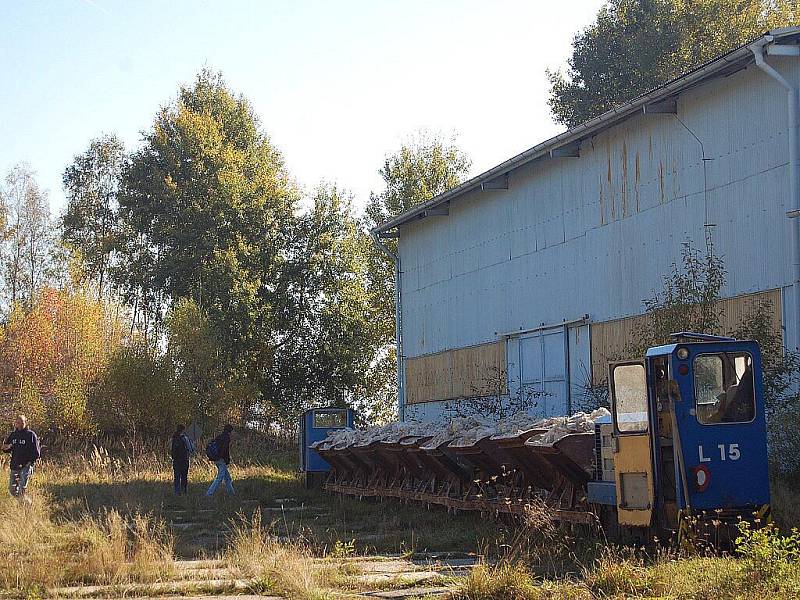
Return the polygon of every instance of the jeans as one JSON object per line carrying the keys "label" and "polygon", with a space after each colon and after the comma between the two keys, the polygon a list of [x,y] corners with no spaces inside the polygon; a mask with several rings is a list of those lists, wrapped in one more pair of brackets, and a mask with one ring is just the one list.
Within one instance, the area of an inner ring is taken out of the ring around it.
{"label": "jeans", "polygon": [[18,469],[11,468],[9,480],[9,492],[13,497],[22,498],[25,494],[34,468],[32,463]]}
{"label": "jeans", "polygon": [[174,491],[176,495],[179,495],[188,493],[188,481],[189,461],[181,462],[173,461],[174,483]]}
{"label": "jeans", "polygon": [[212,496],[215,492],[224,480],[228,494],[235,495],[235,491],[233,487],[231,475],[230,475],[227,464],[222,459],[215,461],[217,468],[217,474],[206,493],[207,496]]}

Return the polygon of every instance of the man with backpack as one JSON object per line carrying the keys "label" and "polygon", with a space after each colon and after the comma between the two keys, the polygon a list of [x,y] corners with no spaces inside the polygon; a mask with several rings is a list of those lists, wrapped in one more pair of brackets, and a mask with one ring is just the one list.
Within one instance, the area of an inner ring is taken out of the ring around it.
{"label": "man with backpack", "polygon": [[171,439],[171,453],[174,477],[174,490],[176,495],[188,494],[188,475],[190,460],[195,451],[194,445],[190,438],[186,435],[184,425],[177,425],[176,430]]}
{"label": "man with backpack", "polygon": [[235,495],[235,491],[233,487],[232,480],[228,467],[230,460],[230,450],[231,434],[233,427],[228,423],[224,428],[222,433],[207,444],[206,449],[206,454],[208,458],[214,462],[217,467],[217,475],[206,492],[206,496],[213,496],[222,482],[224,481],[227,491],[229,495]]}
{"label": "man with backpack", "polygon": [[33,473],[35,463],[40,457],[41,453],[39,440],[36,434],[28,428],[26,415],[20,414],[15,418],[14,431],[6,437],[2,445],[2,451],[11,454],[9,486],[9,493],[20,500],[31,501],[25,496],[30,479]]}

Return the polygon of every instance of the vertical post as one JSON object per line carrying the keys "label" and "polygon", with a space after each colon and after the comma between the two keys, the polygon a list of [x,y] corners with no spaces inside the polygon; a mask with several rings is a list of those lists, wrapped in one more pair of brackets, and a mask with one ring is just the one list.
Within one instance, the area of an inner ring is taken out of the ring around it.
{"label": "vertical post", "polygon": [[791,253],[794,319],[792,323],[794,330],[791,346],[796,350],[800,347],[800,219],[797,218],[800,205],[800,125],[797,88],[792,87],[788,91],[788,116],[789,172],[790,208],[789,212],[790,234],[790,249]]}
{"label": "vertical post", "polygon": [[568,324],[564,322],[563,329],[564,340],[565,384],[565,395],[567,416],[572,414],[571,384],[570,369],[570,329]]}
{"label": "vertical post", "polygon": [[790,339],[784,341],[786,348],[800,349],[800,222],[798,218],[800,214],[800,137],[800,123],[798,102],[800,98],[797,87],[766,62],[764,47],[775,39],[771,36],[766,36],[764,41],[750,46],[757,66],[786,89],[788,106],[788,158],[789,198],[787,215],[790,225],[789,245],[791,270],[790,277],[792,288],[792,308],[786,319],[791,322],[791,329],[787,327],[787,337],[791,334]]}
{"label": "vertical post", "polygon": [[405,421],[405,413],[404,362],[402,338],[402,312],[401,300],[402,296],[401,292],[402,278],[401,262],[398,253],[395,260],[395,305],[396,353],[398,416],[400,421]]}

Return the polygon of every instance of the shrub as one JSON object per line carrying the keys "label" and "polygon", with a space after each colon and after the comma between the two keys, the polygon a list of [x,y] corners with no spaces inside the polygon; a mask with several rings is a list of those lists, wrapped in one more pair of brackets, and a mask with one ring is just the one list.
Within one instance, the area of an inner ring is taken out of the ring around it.
{"label": "shrub", "polygon": [[330,558],[346,558],[354,555],[356,550],[355,544],[355,540],[353,539],[347,542],[337,539],[329,554]]}
{"label": "shrub", "polygon": [[82,380],[80,375],[75,369],[69,368],[55,379],[53,396],[48,407],[48,421],[52,430],[67,434],[81,434],[91,432],[94,427],[87,405],[87,386]]}
{"label": "shrub", "polygon": [[768,581],[781,576],[795,563],[800,559],[800,533],[797,528],[793,528],[788,536],[782,536],[775,526],[771,523],[762,528],[754,528],[747,522],[742,521],[739,525],[739,535],[736,540],[736,549],[742,560],[743,570],[746,576],[753,581]]}
{"label": "shrub", "polygon": [[187,422],[189,414],[184,397],[176,393],[173,372],[168,361],[147,345],[142,343],[127,347],[121,347],[111,356],[108,365],[91,397],[91,408],[95,420],[104,432],[124,432],[135,438],[139,434],[170,432],[176,422]]}

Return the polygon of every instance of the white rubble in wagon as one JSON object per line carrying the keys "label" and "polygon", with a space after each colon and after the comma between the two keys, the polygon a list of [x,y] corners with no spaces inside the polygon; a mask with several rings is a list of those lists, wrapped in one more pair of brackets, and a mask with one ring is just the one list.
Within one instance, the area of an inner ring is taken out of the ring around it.
{"label": "white rubble in wagon", "polygon": [[326,438],[313,443],[310,447],[317,450],[324,450],[331,449],[337,446],[341,448],[345,447],[358,439],[363,432],[349,428],[343,428],[330,431]]}
{"label": "white rubble in wagon", "polygon": [[508,439],[513,438],[535,429],[546,429],[548,420],[525,412],[521,412],[498,422],[496,426],[496,431],[491,439]]}
{"label": "white rubble in wagon", "polygon": [[513,438],[533,429],[544,429],[544,432],[529,439],[526,443],[533,445],[551,445],[569,434],[590,432],[594,430],[594,422],[599,418],[609,416],[608,410],[601,408],[589,414],[580,412],[568,417],[555,417],[543,419],[523,413],[519,413],[496,423],[478,416],[455,417],[445,427],[432,423],[400,422],[370,428],[366,430],[340,429],[331,431],[326,438],[311,445],[314,449],[321,450],[333,449],[341,450],[351,446],[360,447],[368,446],[376,442],[409,445],[421,439],[431,437],[420,447],[424,450],[431,450],[448,443],[452,447],[469,447],[486,438],[499,439]]}
{"label": "white rubble in wagon", "polygon": [[478,428],[491,426],[491,422],[484,418],[476,416],[468,416],[464,417],[455,417],[443,428],[428,441],[419,447],[424,450],[430,450],[457,439],[464,435],[469,431]]}
{"label": "white rubble in wagon", "polygon": [[397,443],[409,438],[414,439],[430,436],[430,424],[417,422],[400,422],[394,424],[394,428],[387,432],[380,441],[387,444]]}
{"label": "white rubble in wagon", "polygon": [[554,417],[547,420],[547,431],[541,434],[535,436],[526,441],[526,445],[551,446],[568,435],[576,433],[582,433],[593,432],[595,427],[595,421],[601,418],[610,416],[610,412],[604,408],[599,408],[590,413],[579,412],[567,417]]}

